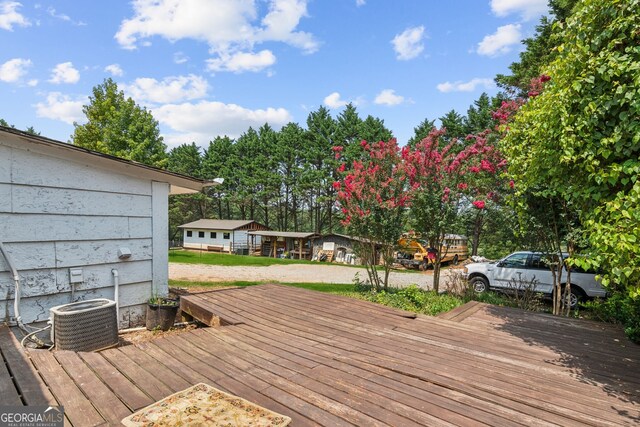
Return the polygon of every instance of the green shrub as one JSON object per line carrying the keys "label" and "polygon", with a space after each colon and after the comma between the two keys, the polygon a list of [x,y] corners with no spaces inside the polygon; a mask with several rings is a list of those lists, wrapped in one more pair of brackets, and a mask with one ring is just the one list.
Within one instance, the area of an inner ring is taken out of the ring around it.
{"label": "green shrub", "polygon": [[586,302],[584,306],[591,310],[591,315],[595,318],[599,320],[611,323],[621,324],[624,328],[624,330],[629,339],[636,343],[640,343],[640,298],[634,299],[627,295],[617,293],[606,299],[601,301],[600,299]]}
{"label": "green shrub", "polygon": [[452,295],[443,294],[439,294],[433,291],[427,291],[422,289],[415,285],[400,289],[392,288],[386,291],[376,292],[369,287],[360,284],[357,290],[359,298],[403,310],[429,315],[436,315],[440,313],[448,311],[464,303],[460,298]]}
{"label": "green shrub", "polygon": [[484,303],[489,304],[501,306],[508,306],[512,307],[516,305],[513,302],[509,297],[504,294],[499,292],[490,291],[478,294],[474,294],[471,300],[473,300]]}

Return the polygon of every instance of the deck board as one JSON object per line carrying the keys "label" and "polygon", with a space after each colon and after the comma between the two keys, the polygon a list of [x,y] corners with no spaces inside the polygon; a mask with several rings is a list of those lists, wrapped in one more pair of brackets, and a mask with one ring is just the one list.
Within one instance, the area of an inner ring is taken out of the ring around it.
{"label": "deck board", "polygon": [[154,400],[138,388],[139,387],[112,365],[99,353],[83,352],[77,354],[101,379],[128,408],[133,412],[152,404]]}
{"label": "deck board", "polygon": [[8,327],[0,327],[0,346],[2,349],[2,355],[6,362],[17,385],[17,390],[20,394],[23,402],[27,405],[58,405],[55,399],[40,377],[37,371],[29,360],[28,356],[22,349],[20,343]]}
{"label": "deck board", "polygon": [[16,388],[13,379],[3,356],[1,348],[0,349],[0,396],[2,396],[2,401],[4,405],[18,406],[22,406],[23,404],[20,394]]}
{"label": "deck board", "polygon": [[46,350],[36,350],[30,352],[30,356],[49,387],[56,398],[65,407],[65,414],[73,425],[82,426],[97,426],[105,424],[105,420],[96,409],[92,403],[77,386],[74,381],[63,368],[56,359],[53,353]]}
{"label": "deck board", "polygon": [[55,357],[67,373],[74,381],[105,420],[112,425],[117,425],[122,419],[131,414],[131,412],[127,407],[96,375],[75,352],[65,351],[57,351]]}
{"label": "deck board", "polygon": [[[468,426],[489,425],[512,426],[600,426],[637,425],[640,421],[640,347],[627,341],[618,328],[593,322],[579,322],[476,303],[460,307],[439,317],[418,316],[363,301],[278,285],[263,285],[182,296],[205,320],[219,317],[222,326],[193,330],[143,343],[95,353],[48,352],[11,350],[12,360],[19,356],[31,366],[28,354],[74,425],[85,425],[93,409],[96,422],[116,423],[119,418],[197,382],[205,382],[292,418],[294,426],[347,426],[358,425],[403,426]],[[82,396],[89,402],[81,407],[69,400]],[[69,394],[62,393],[67,386],[73,391]]]}
{"label": "deck board", "polygon": [[[393,342],[386,348],[382,342],[376,342],[372,341],[367,344],[362,344],[361,342],[349,340],[352,346],[357,347],[361,347],[366,351],[370,344],[375,344],[376,351],[368,353],[373,356],[382,353],[386,354],[390,357],[409,357],[409,364],[413,358],[419,359],[422,355],[410,355],[411,351],[407,349],[400,354],[397,354],[397,340]],[[248,303],[244,305],[238,302],[239,298],[239,293],[233,295],[235,300],[236,308],[244,310],[245,319],[251,319],[259,322],[265,317],[259,316],[267,311],[275,312],[277,308],[266,301],[259,307],[251,307]],[[532,389],[522,388],[525,395],[532,399],[536,398],[551,400],[550,396],[554,393],[563,393],[562,387],[547,387],[548,395]],[[486,382],[493,383],[495,387],[501,384],[499,380],[495,380],[491,377],[496,376],[500,377],[500,380],[505,380],[515,386],[523,380],[516,376],[512,377],[501,375],[499,369],[497,373],[487,372],[487,377]],[[290,316],[283,311],[277,312],[277,319],[271,318],[269,320],[271,328],[275,325],[271,322],[283,323],[283,330],[286,330],[286,325],[294,323],[286,317]],[[485,378],[478,374],[473,364],[467,369],[467,373],[474,379],[485,380]],[[459,366],[448,366],[441,365],[439,369],[440,371],[444,370],[451,375],[454,375]],[[588,422],[590,418],[577,416],[574,411],[568,411],[569,416],[577,417],[584,422]],[[583,409],[588,412],[596,410],[589,406],[583,405]],[[307,322],[297,319],[296,328]],[[322,333],[322,329],[318,328],[316,332],[316,340]],[[327,336],[327,340],[332,339],[342,339],[345,337]],[[460,380],[466,378],[461,375],[455,375],[453,378]],[[476,360],[476,364],[482,366],[483,360]],[[537,385],[538,380],[529,383],[530,386]],[[437,358],[431,362],[435,364],[439,362]],[[576,395],[570,395],[575,399]]]}

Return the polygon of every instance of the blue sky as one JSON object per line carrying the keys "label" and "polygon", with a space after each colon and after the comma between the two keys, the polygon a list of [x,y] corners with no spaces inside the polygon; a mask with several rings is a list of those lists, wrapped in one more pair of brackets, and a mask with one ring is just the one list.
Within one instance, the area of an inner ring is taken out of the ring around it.
{"label": "blue sky", "polygon": [[471,103],[484,91],[495,95],[494,75],[506,72],[522,49],[521,40],[532,35],[541,15],[547,13],[546,0],[216,0],[52,1],[0,0],[0,118],[22,129],[32,125],[45,136],[67,142],[73,131],[73,121],[83,122],[82,105],[87,103],[92,87],[111,76],[126,93],[154,113],[168,147],[194,141],[203,147],[216,135],[238,136],[250,126],[258,127],[266,121],[277,129],[291,120],[304,126],[308,113],[325,104],[335,117],[347,102],[354,102],[362,118],[370,114],[382,119],[403,145],[423,119],[436,119],[453,108],[464,114]]}

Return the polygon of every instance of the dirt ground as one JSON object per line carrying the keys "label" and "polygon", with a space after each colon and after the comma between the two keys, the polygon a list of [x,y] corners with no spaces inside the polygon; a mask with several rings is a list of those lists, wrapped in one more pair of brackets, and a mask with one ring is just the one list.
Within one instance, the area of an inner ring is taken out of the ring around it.
{"label": "dirt ground", "polygon": [[[300,264],[277,265],[252,267],[248,266],[224,266],[193,264],[169,263],[169,278],[177,280],[210,281],[214,282],[239,281],[267,281],[309,283],[352,283],[357,272],[363,281],[367,276],[365,269],[345,266],[320,264],[316,265]],[[396,287],[402,287],[415,284],[424,289],[430,289],[433,284],[433,271],[419,272],[412,272],[392,271],[389,280],[390,285]]]}
{"label": "dirt ground", "polygon": [[199,326],[195,324],[189,324],[181,327],[174,327],[167,331],[159,331],[138,330],[126,333],[119,333],[119,342],[118,347],[145,342],[172,335],[183,333],[197,328]]}

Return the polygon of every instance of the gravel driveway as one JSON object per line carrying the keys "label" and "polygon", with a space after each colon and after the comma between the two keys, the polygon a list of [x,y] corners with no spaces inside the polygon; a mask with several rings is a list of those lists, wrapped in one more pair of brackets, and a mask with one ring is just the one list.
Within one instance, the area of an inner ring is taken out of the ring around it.
{"label": "gravel driveway", "polygon": [[[352,283],[355,274],[359,271],[361,279],[365,279],[367,274],[365,269],[335,265],[321,265],[297,264],[262,266],[255,267],[251,266],[224,266],[193,264],[169,263],[169,278],[179,280],[208,281],[257,281],[270,280],[282,282],[331,283]],[[402,287],[414,284],[426,289],[431,288],[433,275],[432,271],[425,272],[390,272],[389,286]]]}

